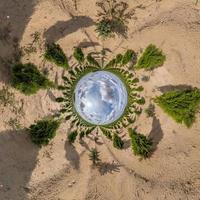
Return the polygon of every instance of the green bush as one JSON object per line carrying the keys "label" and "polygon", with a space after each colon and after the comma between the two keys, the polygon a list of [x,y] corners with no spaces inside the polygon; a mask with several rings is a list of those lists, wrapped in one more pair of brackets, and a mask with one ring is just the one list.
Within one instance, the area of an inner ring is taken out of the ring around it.
{"label": "green bush", "polygon": [[82,140],[85,136],[85,132],[83,131],[82,130],[79,134],[79,139]]}
{"label": "green bush", "polygon": [[135,130],[129,129],[128,132],[129,130],[129,135],[131,139],[131,144],[133,153],[136,155],[138,155],[145,158],[149,156],[148,155],[150,152],[152,148],[152,143],[150,139],[149,139],[145,136],[136,132]]}
{"label": "green bush", "polygon": [[124,144],[123,140],[115,133],[113,136],[113,146],[118,149],[122,149]]}
{"label": "green bush", "polygon": [[123,57],[122,61],[122,65],[125,65],[132,61],[132,59],[136,57],[136,53],[132,50],[131,51],[130,49],[126,51]]}
{"label": "green bush", "polygon": [[103,19],[97,23],[96,26],[96,32],[98,33],[99,37],[108,38],[108,37],[112,37],[113,36],[111,23],[110,20],[104,19]]}
{"label": "green bush", "polygon": [[144,97],[140,97],[142,98],[136,100],[136,102],[140,105],[144,105],[145,104],[145,100]]}
{"label": "green bush", "polygon": [[100,127],[101,130],[104,135],[110,140],[112,140],[112,135],[111,131],[106,129],[102,127]]}
{"label": "green bush", "polygon": [[62,49],[59,44],[56,44],[55,43],[47,45],[47,48],[44,56],[46,60],[47,60],[56,64],[57,65],[62,67],[66,69],[69,67],[68,60]]}
{"label": "green bush", "polygon": [[96,31],[98,32],[100,36],[106,37],[110,37],[116,35],[114,34],[119,35],[125,37],[127,37],[127,32],[128,28],[127,23],[128,25],[128,20],[131,19],[135,12],[134,10],[128,10],[128,6],[129,7],[127,3],[123,1],[109,0],[103,1],[105,0],[97,1],[97,5],[100,9],[97,14],[98,20],[99,21],[96,25],[97,27]]}
{"label": "green bush", "polygon": [[87,62],[92,66],[99,68],[100,66],[96,59],[93,57],[91,53],[90,52],[87,56]]}
{"label": "green bush", "polygon": [[50,119],[46,119],[38,121],[37,122],[29,127],[29,131],[31,138],[32,142],[40,146],[49,144],[50,140],[51,140],[55,137],[57,129],[59,128],[60,123],[61,122]]}
{"label": "green bush", "polygon": [[36,93],[39,89],[43,89],[54,86],[53,85],[53,83],[48,80],[43,74],[41,74],[35,65],[30,63],[24,64],[20,63],[15,65],[12,67],[12,76],[11,80],[12,84],[13,87],[19,90],[25,94],[28,95]]}
{"label": "green bush", "polygon": [[74,52],[73,55],[76,60],[80,63],[83,63],[84,61],[84,54],[82,50],[83,49],[76,47],[78,48],[74,48]]}
{"label": "green bush", "polygon": [[156,98],[155,101],[163,110],[179,123],[184,123],[188,128],[192,125],[195,120],[195,115],[200,105],[200,90],[198,89],[190,89],[192,90],[176,91],[171,91],[164,94],[159,97]]}
{"label": "green bush", "polygon": [[136,68],[139,69],[144,68],[146,70],[153,70],[153,69],[163,65],[165,60],[166,60],[166,56],[161,52],[163,51],[159,49],[154,45],[150,44],[145,50],[141,57],[139,59],[136,65]]}
{"label": "green bush", "polygon": [[74,131],[68,134],[68,140],[70,143],[74,143],[78,134],[78,132],[76,131]]}

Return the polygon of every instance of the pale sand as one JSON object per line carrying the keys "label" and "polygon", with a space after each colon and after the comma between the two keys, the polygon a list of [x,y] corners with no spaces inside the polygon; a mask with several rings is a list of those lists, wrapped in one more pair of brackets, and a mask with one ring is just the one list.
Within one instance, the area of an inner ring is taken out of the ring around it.
{"label": "pale sand", "polygon": [[[0,122],[0,200],[122,200],[200,200],[200,114],[197,114],[196,123],[189,129],[182,125],[177,124],[156,105],[156,117],[148,119],[143,113],[133,127],[138,125],[138,130],[145,135],[154,134],[157,141],[156,150],[148,160],[141,160],[132,154],[129,143],[126,144],[127,148],[121,151],[114,149],[109,141],[103,137],[99,140],[100,144],[95,144],[93,140],[86,139],[84,144],[79,144],[78,139],[73,147],[66,142],[67,135],[69,131],[68,124],[62,124],[54,140],[49,146],[39,149],[31,143],[29,138],[23,130],[14,131],[7,124],[10,118],[17,118],[15,114],[8,108],[1,107]],[[45,39],[53,40],[59,43],[67,55],[71,56],[73,47],[81,43],[85,52],[100,51],[104,46],[112,51],[108,57],[110,58],[119,53],[131,48],[138,52],[151,43],[155,44],[165,52],[167,59],[163,67],[158,68],[152,72],[137,72],[137,76],[150,75],[150,81],[140,83],[145,87],[144,95],[147,101],[146,107],[152,98],[160,94],[159,88],[166,89],[170,85],[190,85],[200,88],[200,3],[196,7],[193,0],[163,0],[158,3],[154,0],[138,1],[128,0],[131,9],[142,3],[145,8],[136,8],[136,19],[131,20],[129,24],[129,34],[127,39],[120,38],[110,39],[103,41],[97,37],[93,20],[96,21],[96,8],[94,0],[78,0],[78,11],[74,10],[73,1],[68,0],[41,0],[37,3],[33,0],[0,0],[0,27],[1,31],[6,25],[10,29],[8,37],[0,41],[0,89],[4,84],[8,84],[8,66],[3,63],[10,59],[15,50],[12,41],[14,37],[19,39],[21,48],[31,42],[30,35],[36,31],[41,32],[43,41],[37,48],[37,52],[23,58],[24,62],[32,62],[38,65],[41,70],[48,67],[49,73],[49,78],[61,82],[62,69],[44,61],[42,57]],[[40,91],[35,95],[27,97],[13,89],[9,89],[15,94],[16,101],[24,100],[24,115],[19,118],[22,129],[45,116],[54,114],[60,106],[54,101],[56,96],[60,96],[58,91]],[[88,149],[95,146],[100,151],[103,164],[101,171],[92,167],[88,157]],[[71,19],[72,16],[84,16]],[[123,138],[128,140],[127,135]],[[20,106],[19,101],[16,105]]]}

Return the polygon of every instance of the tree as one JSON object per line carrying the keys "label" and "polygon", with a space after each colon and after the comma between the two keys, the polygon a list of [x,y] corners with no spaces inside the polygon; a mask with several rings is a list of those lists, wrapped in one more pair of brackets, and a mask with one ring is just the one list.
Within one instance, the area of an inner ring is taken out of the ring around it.
{"label": "tree", "polygon": [[57,65],[66,69],[69,67],[68,60],[65,54],[59,44],[51,43],[53,44],[48,44],[46,49],[45,56],[44,54],[45,59],[56,64]]}
{"label": "tree", "polygon": [[99,153],[96,148],[93,148],[90,150],[89,159],[92,161],[93,165],[96,165],[99,160],[100,162]]}
{"label": "tree", "polygon": [[113,136],[113,146],[118,149],[122,149],[124,144],[123,140],[115,133]]}
{"label": "tree", "polygon": [[74,143],[78,134],[78,132],[76,131],[74,131],[68,134],[68,139],[69,143]]}
{"label": "tree", "polygon": [[166,92],[166,93],[156,98],[155,97],[155,102],[168,114],[178,123],[183,123],[188,127],[189,127],[194,123],[195,119],[195,115],[200,105],[200,90],[195,88],[194,89],[175,91]]}
{"label": "tree", "polygon": [[163,54],[162,50],[158,49],[155,45],[151,44],[145,49],[145,50],[142,55],[139,59],[135,67],[138,69],[144,68],[146,70],[153,70],[153,69],[163,65],[165,60],[166,60],[166,56]]}
{"label": "tree", "polygon": [[57,129],[59,128],[60,122],[52,119],[43,119],[38,121],[34,124],[31,125],[28,130],[30,134],[32,142],[40,146],[49,144],[50,141],[55,137]]}
{"label": "tree", "polygon": [[50,81],[42,74],[40,72],[34,64],[30,63],[25,64],[19,63],[13,66],[11,70],[12,70],[11,81],[12,86],[17,89],[24,93],[26,95],[30,95],[35,93],[40,89],[44,89],[55,86],[54,85],[51,81]]}
{"label": "tree", "polygon": [[152,148],[152,144],[151,140],[146,137],[146,136],[136,132],[135,130],[131,129],[127,130],[129,131],[129,135],[131,139],[131,142],[132,150],[135,155],[139,155],[145,158],[149,156],[148,155],[150,152]]}

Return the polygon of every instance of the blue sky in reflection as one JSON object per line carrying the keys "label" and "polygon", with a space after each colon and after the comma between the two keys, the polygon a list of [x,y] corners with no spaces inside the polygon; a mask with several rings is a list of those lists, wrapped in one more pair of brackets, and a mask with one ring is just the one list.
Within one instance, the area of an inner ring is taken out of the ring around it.
{"label": "blue sky in reflection", "polygon": [[88,74],[81,79],[78,83],[75,90],[75,108],[82,118],[91,123],[98,125],[102,125],[111,123],[116,120],[122,115],[127,104],[127,92],[125,87],[122,81],[115,75],[109,72],[105,71],[99,71],[97,72],[93,72]]}

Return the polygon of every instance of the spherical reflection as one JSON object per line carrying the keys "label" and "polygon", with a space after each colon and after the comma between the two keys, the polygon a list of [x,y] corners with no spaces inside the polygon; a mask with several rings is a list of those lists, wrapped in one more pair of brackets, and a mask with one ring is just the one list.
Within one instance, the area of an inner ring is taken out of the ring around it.
{"label": "spherical reflection", "polygon": [[75,90],[75,107],[80,116],[86,121],[96,125],[103,125],[111,123],[118,119],[122,115],[127,104],[128,95],[125,87],[122,81],[115,75],[109,72],[105,71],[99,71],[97,72],[93,72],[88,74],[81,79],[78,83]]}

